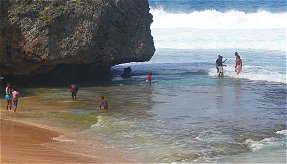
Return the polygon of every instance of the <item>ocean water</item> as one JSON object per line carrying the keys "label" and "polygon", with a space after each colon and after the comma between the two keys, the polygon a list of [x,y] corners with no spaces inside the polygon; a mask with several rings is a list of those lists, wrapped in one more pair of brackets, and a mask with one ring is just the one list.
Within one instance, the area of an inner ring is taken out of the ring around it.
{"label": "ocean water", "polygon": [[[151,12],[154,20],[151,27],[155,45],[156,51],[151,61],[142,63],[129,63],[118,65],[112,68],[114,79],[109,82],[81,86],[78,95],[79,100],[75,102],[71,101],[67,88],[22,88],[23,97],[19,101],[19,112],[16,116],[8,112],[2,112],[2,117],[21,119],[70,131],[71,135],[52,138],[58,142],[45,145],[51,147],[88,155],[96,155],[99,149],[110,149],[117,148],[122,150],[128,158],[132,158],[144,162],[220,162],[259,163],[263,162],[274,163],[286,163],[286,139],[287,135],[286,100],[287,91],[286,86],[286,0],[256,0],[252,1],[234,0],[149,0]],[[219,54],[227,59],[224,69],[225,78],[220,79],[216,77],[215,60]],[[234,54],[235,50],[241,56],[243,63],[242,73],[238,75],[234,72],[235,59]],[[107,97],[111,109],[107,110],[99,109],[97,99],[102,95]],[[123,80],[120,76],[126,66],[132,67],[132,78]],[[145,83],[145,77],[148,72],[153,73],[151,86]],[[104,144],[99,146],[99,138]]]}
{"label": "ocean water", "polygon": [[[117,142],[130,147],[132,152],[138,152],[143,158],[153,162],[278,162],[286,163],[286,26],[286,1],[281,0],[277,1],[205,0],[149,0],[154,20],[151,27],[156,49],[156,53],[150,62],[144,63],[131,63],[117,66],[113,69],[118,72],[128,65],[132,67],[134,76],[132,81],[144,81],[145,75],[149,72],[153,72],[153,83],[150,93],[151,110],[147,110],[150,116],[144,119],[136,118],[127,122],[138,129],[134,132],[128,131],[121,135],[112,137],[117,141],[129,140],[124,142]],[[218,54],[226,57],[225,79],[217,79],[214,63]],[[243,61],[243,72],[238,76],[234,71],[234,52],[238,52]],[[105,121],[110,118],[101,118],[94,128],[97,132],[110,127]],[[137,143],[138,138],[148,142],[143,144]]]}

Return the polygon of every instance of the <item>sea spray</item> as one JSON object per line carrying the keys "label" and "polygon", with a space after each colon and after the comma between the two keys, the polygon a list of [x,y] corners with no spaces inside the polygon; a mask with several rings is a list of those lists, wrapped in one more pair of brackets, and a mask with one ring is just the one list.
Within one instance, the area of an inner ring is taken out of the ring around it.
{"label": "sea spray", "polygon": [[282,131],[277,131],[276,134],[285,135],[287,138],[287,130],[280,130]]}
{"label": "sea spray", "polygon": [[152,8],[151,11],[154,20],[151,26],[152,33],[154,37],[156,48],[189,49],[229,49],[233,48],[238,49],[272,50],[286,51],[286,35],[287,22],[281,20],[284,20],[286,16],[286,12],[274,13],[262,10],[250,13],[246,13],[241,11],[233,10],[221,12],[211,9],[200,11],[193,11],[186,13],[173,13],[165,10],[161,7],[156,8]]}
{"label": "sea spray", "polygon": [[263,148],[265,146],[270,145],[268,144],[272,144],[277,140],[273,137],[269,138],[266,138],[260,141],[255,141],[251,139],[247,139],[245,142],[245,144],[249,145],[248,146],[253,152]]}
{"label": "sea spray", "polygon": [[214,10],[195,11],[188,13],[171,13],[166,11],[161,8],[155,8],[157,9],[152,8],[151,11],[154,21],[151,27],[153,29],[161,29],[180,28],[184,29],[188,28],[197,29],[283,29],[287,27],[287,22],[283,21],[286,17],[286,13],[272,13],[268,11],[261,10],[253,13],[247,13],[240,11],[232,10],[224,12],[221,12]]}

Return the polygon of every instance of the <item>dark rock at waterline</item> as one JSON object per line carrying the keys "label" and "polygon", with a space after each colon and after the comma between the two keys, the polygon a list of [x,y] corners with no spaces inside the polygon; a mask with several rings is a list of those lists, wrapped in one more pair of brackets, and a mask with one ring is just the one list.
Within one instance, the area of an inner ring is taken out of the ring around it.
{"label": "dark rock at waterline", "polygon": [[2,83],[2,86],[6,84],[6,82],[9,82],[13,84],[13,85],[32,86],[52,85],[55,86],[60,85],[58,86],[68,85],[72,83],[85,84],[83,83],[90,82],[101,82],[108,81],[112,78],[112,74],[109,67],[98,66],[87,64],[84,65],[80,64],[71,64],[69,65],[60,65],[53,71],[49,73],[40,73],[33,75],[12,75],[14,76],[9,75],[5,76],[5,77]]}
{"label": "dark rock at waterline", "polygon": [[6,0],[0,2],[0,61],[1,75],[9,78],[19,80],[36,80],[45,82],[50,81],[64,81],[98,79],[103,79],[110,78],[110,67],[114,65],[122,63],[148,61],[152,56],[155,50],[151,34],[150,27],[152,20],[152,16],[149,12],[148,0],[64,0],[62,1]]}

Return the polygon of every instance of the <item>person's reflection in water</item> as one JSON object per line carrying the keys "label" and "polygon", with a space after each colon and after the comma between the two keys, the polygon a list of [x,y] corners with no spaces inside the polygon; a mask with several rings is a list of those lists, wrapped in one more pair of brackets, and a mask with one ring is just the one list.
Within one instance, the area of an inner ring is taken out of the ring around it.
{"label": "person's reflection in water", "polygon": [[147,93],[146,91],[147,95],[147,104],[150,109],[152,109],[152,106],[153,102],[152,104],[153,100],[152,102],[153,92],[153,87],[154,86],[151,85],[147,86]]}
{"label": "person's reflection in water", "polygon": [[224,96],[223,97],[224,93],[224,80],[222,79],[218,79],[216,85],[216,102],[217,108],[221,108],[223,104],[223,100]]}
{"label": "person's reflection in water", "polygon": [[241,89],[241,79],[236,79],[235,83],[234,84],[235,86],[234,87],[235,97],[235,101],[237,105],[240,105]]}

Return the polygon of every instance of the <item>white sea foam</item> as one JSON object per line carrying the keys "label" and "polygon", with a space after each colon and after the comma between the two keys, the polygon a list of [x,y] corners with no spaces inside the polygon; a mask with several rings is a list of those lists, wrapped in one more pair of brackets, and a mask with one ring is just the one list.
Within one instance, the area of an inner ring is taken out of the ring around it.
{"label": "white sea foam", "polygon": [[286,83],[286,77],[285,75],[276,73],[272,74],[273,73],[268,74],[264,74],[248,73],[244,73],[237,75],[235,74],[237,73],[231,73],[233,74],[228,73],[228,74],[225,75],[230,77],[237,78],[242,78],[251,80],[256,81],[262,81],[273,82]]}
{"label": "white sea foam", "polygon": [[[271,82],[282,83],[286,84],[287,83],[286,76],[285,74],[281,74],[277,72],[264,70],[260,71],[250,70],[247,68],[246,70],[242,70],[242,71],[238,76],[234,70],[234,67],[225,67],[224,70],[224,76],[241,79],[246,79],[254,81],[264,81]],[[217,76],[217,73],[214,67],[208,71],[209,76]]]}
{"label": "white sea foam", "polygon": [[287,130],[280,130],[282,131],[277,131],[276,134],[279,134],[287,136]]}
{"label": "white sea foam", "polygon": [[57,137],[54,137],[51,139],[57,141],[62,142],[74,142],[74,140],[69,139],[64,136],[65,135],[61,135]]}
{"label": "white sea foam", "polygon": [[251,139],[248,139],[245,141],[245,145],[246,143],[250,149],[254,152],[258,150],[263,148],[263,147],[271,144],[274,143],[274,142],[276,139],[272,137],[270,138],[266,138],[260,141],[255,141]]}
{"label": "white sea foam", "polygon": [[258,11],[255,13],[247,13],[239,11],[233,10],[225,12],[221,12],[214,10],[194,11],[190,13],[170,13],[165,11],[161,8],[152,9],[152,7],[151,11],[154,21],[152,24],[152,29],[159,28],[186,28],[209,29],[262,29],[287,28],[287,21],[283,21],[286,19],[286,13],[273,13],[266,11]]}
{"label": "white sea foam", "polygon": [[92,125],[91,124],[91,128],[95,128],[98,127],[103,126],[103,121],[104,123],[103,118],[104,120],[103,116],[98,116],[97,119],[97,123]]}
{"label": "white sea foam", "polygon": [[97,122],[96,124],[91,125],[91,128],[95,128],[95,127],[99,126]]}

